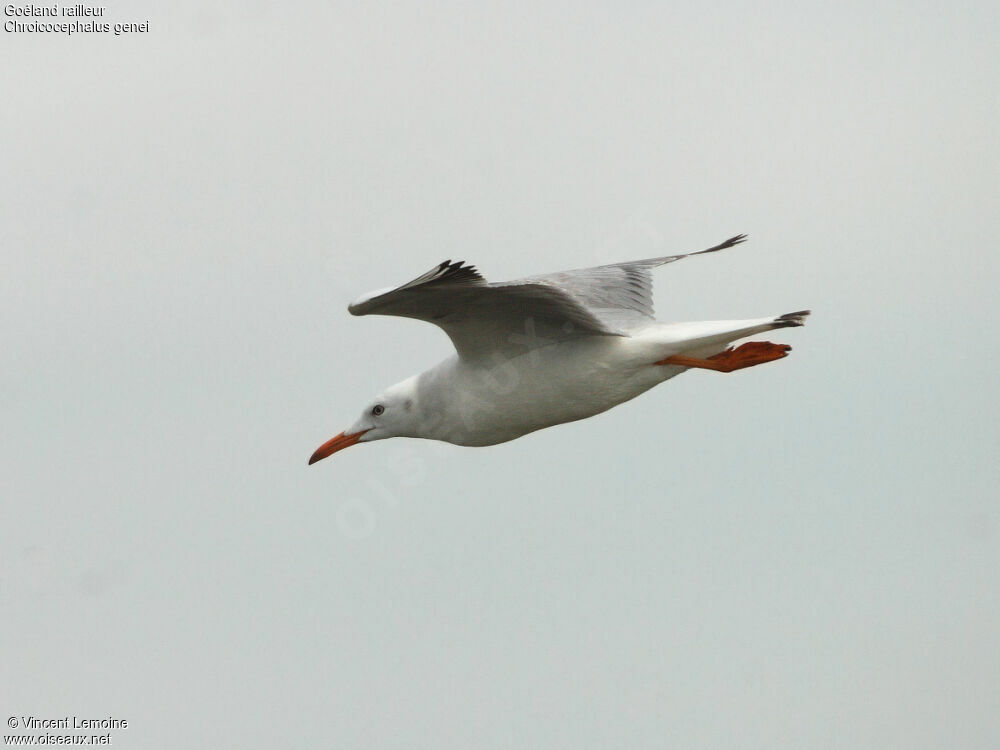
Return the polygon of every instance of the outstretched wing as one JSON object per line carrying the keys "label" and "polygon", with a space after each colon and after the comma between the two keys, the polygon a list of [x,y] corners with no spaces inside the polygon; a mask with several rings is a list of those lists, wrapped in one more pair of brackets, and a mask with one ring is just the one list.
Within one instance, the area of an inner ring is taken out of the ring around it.
{"label": "outstretched wing", "polygon": [[526,282],[548,284],[559,288],[598,318],[605,326],[615,330],[627,332],[647,326],[655,320],[654,316],[651,272],[653,268],[691,256],[710,253],[729,248],[746,241],[747,236],[742,233],[719,244],[701,251],[620,263],[530,277],[509,283]]}
{"label": "outstretched wing", "polygon": [[607,327],[584,307],[556,286],[543,283],[490,284],[471,266],[458,262],[445,261],[427,273],[397,288],[374,292],[355,301],[347,307],[353,315],[383,314],[419,319],[438,325],[451,338],[460,357],[468,359],[487,358],[494,352],[504,355],[525,351],[559,340],[582,335],[624,335]]}
{"label": "outstretched wing", "polygon": [[651,268],[688,256],[717,251],[745,241],[743,234],[711,248],[694,253],[675,255],[531,277],[503,283],[488,283],[473,266],[458,262],[445,261],[421,276],[401,286],[368,294],[348,306],[353,315],[383,314],[419,319],[438,325],[451,338],[460,357],[471,360],[516,354],[551,343],[581,336],[624,336],[653,322]]}

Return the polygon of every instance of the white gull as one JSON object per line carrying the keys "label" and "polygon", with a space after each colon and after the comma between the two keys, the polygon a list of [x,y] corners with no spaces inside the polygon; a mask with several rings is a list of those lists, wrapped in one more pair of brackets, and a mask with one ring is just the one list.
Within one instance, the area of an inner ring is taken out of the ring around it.
{"label": "white gull", "polygon": [[473,266],[448,260],[403,286],[364,295],[347,308],[354,315],[381,314],[421,319],[441,327],[454,344],[457,353],[432,368],[387,388],[367,405],[356,423],[318,448],[309,460],[310,465],[350,445],[392,437],[428,438],[465,446],[488,446],[512,440],[536,430],[593,416],[628,400],[692,367],[727,373],[787,356],[789,345],[753,341],[727,349],[736,340],[774,329],[801,326],[809,310],[750,320],[661,323],[653,319],[651,269],[693,255],[715,252],[744,242],[746,235],[739,235],[706,250],[524,278],[510,282],[488,283]]}

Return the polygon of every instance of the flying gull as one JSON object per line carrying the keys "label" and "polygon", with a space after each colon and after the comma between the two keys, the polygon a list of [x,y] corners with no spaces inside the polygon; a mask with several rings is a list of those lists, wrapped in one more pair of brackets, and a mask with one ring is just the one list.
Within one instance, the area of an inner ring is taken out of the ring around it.
{"label": "flying gull", "polygon": [[319,447],[310,458],[309,465],[354,444],[394,437],[428,438],[465,446],[487,446],[509,441],[540,429],[590,417],[631,399],[692,367],[726,373],[785,357],[791,346],[763,341],[748,342],[734,348],[728,345],[737,340],[775,329],[802,326],[809,310],[750,320],[660,323],[653,316],[651,269],[691,256],[715,252],[741,244],[747,237],[739,234],[707,250],[490,283],[470,264],[446,261],[402,286],[366,294],[347,307],[354,316],[374,314],[414,318],[438,325],[452,340],[456,353],[428,370],[387,388],[366,406],[355,424]]}

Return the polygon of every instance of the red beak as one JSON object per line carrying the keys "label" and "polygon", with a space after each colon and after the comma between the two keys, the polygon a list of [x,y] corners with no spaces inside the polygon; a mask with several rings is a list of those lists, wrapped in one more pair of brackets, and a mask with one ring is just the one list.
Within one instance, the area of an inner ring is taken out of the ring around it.
{"label": "red beak", "polygon": [[338,451],[358,443],[367,430],[350,434],[345,433],[341,433],[323,444],[314,452],[309,461],[309,465],[321,460]]}

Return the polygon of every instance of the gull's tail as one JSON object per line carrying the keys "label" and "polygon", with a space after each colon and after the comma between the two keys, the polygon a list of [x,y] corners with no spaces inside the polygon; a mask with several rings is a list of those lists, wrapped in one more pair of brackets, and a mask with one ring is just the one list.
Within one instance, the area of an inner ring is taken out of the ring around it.
{"label": "gull's tail", "polygon": [[704,321],[656,325],[644,332],[636,339],[646,341],[657,354],[657,361],[674,354],[682,354],[698,357],[708,357],[720,353],[737,340],[777,329],[803,326],[810,311],[804,310],[776,316],[745,320]]}

